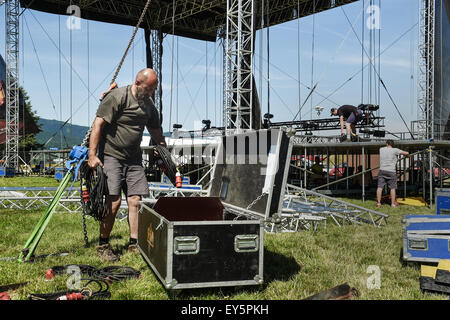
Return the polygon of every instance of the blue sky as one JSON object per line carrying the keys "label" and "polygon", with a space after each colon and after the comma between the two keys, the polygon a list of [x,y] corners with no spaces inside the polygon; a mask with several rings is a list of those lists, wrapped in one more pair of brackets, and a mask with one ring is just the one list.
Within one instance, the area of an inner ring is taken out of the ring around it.
{"label": "blue sky", "polygon": [[[329,118],[329,108],[344,104],[359,105],[363,88],[364,103],[376,102],[374,89],[379,87],[375,79],[369,87],[369,68],[364,68],[364,80],[360,73],[327,100],[322,100],[356,73],[361,72],[362,54],[361,46],[354,32],[362,39],[362,21],[363,0],[348,5],[307,17],[270,28],[270,112],[275,115],[272,121],[291,121],[299,109],[298,64],[300,59],[300,99],[303,103],[309,92],[312,78],[317,87],[310,100],[305,103],[302,112],[302,119]],[[28,92],[34,109],[40,117],[65,121],[72,115],[72,124],[89,126],[94,118],[101,92],[107,89],[133,31],[131,27],[82,20],[80,30],[72,30],[72,54],[70,54],[70,32],[66,25],[67,16],[60,16],[27,10],[23,15],[21,29],[20,82]],[[220,43],[205,42],[167,35],[164,39],[163,72],[163,127],[166,132],[170,124],[181,123],[184,129],[193,129],[196,121],[209,118],[213,125],[222,126],[222,48]],[[376,53],[382,50],[380,75],[400,112],[408,125],[417,118],[417,70],[418,0],[374,0],[375,5],[380,4],[380,25],[381,29],[380,46],[377,31],[375,45]],[[267,86],[267,29],[256,33],[254,65],[257,86],[259,90],[262,76],[262,114],[267,112],[268,93]],[[140,30],[117,79],[118,85],[127,85],[133,81],[136,72],[145,67],[145,43],[142,30]],[[381,87],[380,115],[386,117],[385,125],[390,132],[403,132],[407,130],[386,91]],[[3,5],[0,16],[0,52],[5,55],[5,19]],[[365,49],[369,51],[369,29],[364,26]],[[310,108],[317,105],[325,107],[320,116]],[[72,100],[70,93],[70,57],[72,57]],[[61,106],[60,101],[59,61],[61,59]],[[61,33],[61,57],[58,51],[59,29]],[[260,52],[260,36],[263,36],[263,53]],[[366,10],[370,0],[364,0]],[[412,29],[396,42],[399,36]],[[370,17],[365,9],[365,20]],[[39,58],[42,73],[34,48]],[[364,65],[369,60],[364,56]],[[314,56],[312,50],[314,34]],[[368,98],[372,90],[372,101]],[[88,56],[88,36],[89,40],[89,61]],[[263,67],[260,71],[261,57]]]}

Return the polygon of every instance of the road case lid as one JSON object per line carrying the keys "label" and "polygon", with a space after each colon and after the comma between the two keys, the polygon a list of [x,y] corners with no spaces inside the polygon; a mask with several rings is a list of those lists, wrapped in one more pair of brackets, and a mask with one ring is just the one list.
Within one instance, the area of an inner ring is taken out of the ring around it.
{"label": "road case lid", "polygon": [[254,214],[267,220],[273,215],[280,212],[285,192],[285,187],[292,149],[290,138],[290,132],[287,128],[252,131],[223,137],[218,149],[210,191],[210,195],[221,199],[226,208],[232,207],[245,213]]}

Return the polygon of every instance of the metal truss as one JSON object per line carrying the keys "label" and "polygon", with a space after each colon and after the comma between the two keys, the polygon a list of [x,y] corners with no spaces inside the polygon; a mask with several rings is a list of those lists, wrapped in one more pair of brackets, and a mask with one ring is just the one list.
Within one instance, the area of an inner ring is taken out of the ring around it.
{"label": "metal truss", "polygon": [[253,45],[254,37],[253,31],[254,25],[253,4],[253,0],[227,0],[226,41],[226,65],[227,75],[225,91],[227,96],[227,104],[225,105],[226,123],[227,135],[233,131],[240,132],[246,129],[252,129],[252,115],[253,89],[252,73],[253,71]]}
{"label": "metal truss", "polygon": [[338,136],[323,136],[303,135],[296,135],[291,138],[292,140],[293,145],[296,146],[313,143],[315,144],[320,143],[324,144],[325,143],[334,143],[338,141]]}
{"label": "metal truss", "polygon": [[[306,120],[283,122],[270,123],[269,127],[276,127],[287,126],[295,128],[297,130],[309,131],[330,130],[336,130],[340,129],[340,122],[339,118],[327,118],[329,119]],[[365,129],[370,128],[380,128],[384,127],[384,117],[377,117],[371,114],[361,120],[355,127],[360,129],[363,128]]]}
{"label": "metal truss", "polygon": [[[272,26],[312,14],[321,12],[327,10],[350,3],[357,1],[358,0],[337,0],[333,1],[327,0],[269,0],[271,1],[266,0],[265,6],[268,6],[268,10],[270,17],[268,22],[266,18],[265,21],[264,27]],[[258,21],[262,18],[258,15]]]}
{"label": "metal truss", "polygon": [[418,108],[418,118],[416,132],[420,139],[429,139],[434,137],[434,62],[435,56],[434,52],[435,48],[435,0],[419,0],[419,25],[418,48]]}
{"label": "metal truss", "polygon": [[[41,209],[47,207],[55,196],[58,187],[4,187],[0,189],[0,208],[8,209],[29,210]],[[73,188],[72,190],[68,189],[65,190],[59,202],[59,209],[63,211],[74,212],[81,212],[81,206],[80,201],[79,188]]]}
{"label": "metal truss", "polygon": [[[212,41],[216,41],[217,30],[226,24],[227,0],[174,0],[153,0],[145,17],[144,22],[150,29],[161,30],[165,33],[172,33],[172,25],[175,20],[175,34],[200,39]],[[80,6],[83,18],[107,22],[135,25],[145,4],[145,0],[126,0],[122,1],[110,0],[80,0],[76,1],[62,0],[21,0],[22,6],[53,13],[65,14],[65,10],[70,4]],[[270,25],[278,24],[316,13],[353,2],[358,0],[271,0],[267,2]],[[260,7],[263,0],[253,0],[254,4]],[[261,17],[259,11],[254,17],[260,21]],[[256,27],[260,29],[260,24]],[[262,27],[270,26],[267,24]]]}
{"label": "metal truss", "polygon": [[172,0],[168,5],[160,8],[159,12],[154,14],[160,18],[158,22],[159,26],[170,25],[173,23],[172,19],[176,22],[182,20],[200,13],[206,11],[212,12],[216,14],[221,13],[215,7],[219,7],[225,3],[225,0],[198,1],[192,0],[188,1],[184,0],[176,0],[175,3],[175,15],[172,14],[173,10],[173,4]]}
{"label": "metal truss", "polygon": [[[47,208],[55,195],[58,187],[4,187],[0,189],[0,209],[29,210],[35,210]],[[174,188],[171,184],[157,183],[149,183],[149,197],[144,199],[146,202],[155,202],[158,198],[163,196],[167,197],[203,196],[207,195],[208,191],[203,189],[201,185],[185,185],[181,188]],[[57,210],[72,213],[82,213],[79,188],[73,188],[71,191],[68,187],[64,192],[58,204]],[[121,215],[124,216],[124,209],[127,209],[127,205],[124,199],[121,204]]]}
{"label": "metal truss", "polygon": [[313,214],[308,214],[303,212],[299,212],[295,209],[290,208],[288,204],[284,203],[288,207],[283,208],[281,213],[279,222],[275,223],[273,222],[269,222],[265,224],[265,228],[266,232],[272,233],[283,232],[297,232],[301,230],[310,230],[316,232],[322,223],[326,229],[327,218],[325,217]]}
{"label": "metal truss", "polygon": [[159,110],[160,114],[160,119],[162,123],[162,82],[163,84],[162,75],[162,49],[163,43],[162,32],[159,30],[151,30],[151,39],[152,53],[153,69],[156,73],[158,78],[158,88],[154,92],[154,103],[155,107]]}
{"label": "metal truss", "polygon": [[17,171],[19,167],[19,83],[19,72],[18,68],[19,50],[19,14],[20,9],[18,0],[9,0],[5,2],[6,10],[6,15],[5,19],[6,23],[6,166],[14,168]]}
{"label": "metal truss", "polygon": [[[214,41],[217,28],[225,22],[224,9],[226,0],[197,1],[195,0],[175,0],[175,16],[173,16],[174,9],[172,0],[161,1],[152,1],[148,11],[145,16],[143,23],[151,29],[156,30],[161,30],[165,33],[172,33],[173,17],[176,23],[175,30],[175,34],[190,37],[212,41]],[[65,9],[70,5],[77,5],[80,9],[83,18],[100,21],[123,24],[135,25],[138,19],[141,14],[145,4],[145,0],[127,0],[123,1],[111,0],[81,0],[77,1],[61,0],[42,0],[38,1],[30,0],[21,0],[23,6],[28,7],[46,12],[65,14]]]}
{"label": "metal truss", "polygon": [[287,184],[285,199],[284,218],[293,223],[305,216],[309,218],[309,216],[331,218],[339,227],[346,223],[355,224],[360,224],[364,223],[379,227],[387,223],[388,215],[337,199],[309,190],[292,185]]}
{"label": "metal truss", "polygon": [[199,197],[207,195],[208,191],[203,189],[201,185],[185,185],[181,188],[177,188],[170,184],[156,183],[149,183],[149,188],[150,194],[147,200],[156,200],[160,197]]}
{"label": "metal truss", "polygon": [[228,119],[227,114],[227,106],[231,105],[231,101],[229,100],[229,96],[227,93],[226,89],[229,82],[229,76],[231,73],[231,69],[230,71],[231,66],[227,62],[227,54],[228,42],[226,36],[226,30],[222,35],[222,39],[223,57],[222,66],[223,82],[222,84],[224,89],[222,91],[223,96],[222,105],[222,126],[225,127],[229,127]]}

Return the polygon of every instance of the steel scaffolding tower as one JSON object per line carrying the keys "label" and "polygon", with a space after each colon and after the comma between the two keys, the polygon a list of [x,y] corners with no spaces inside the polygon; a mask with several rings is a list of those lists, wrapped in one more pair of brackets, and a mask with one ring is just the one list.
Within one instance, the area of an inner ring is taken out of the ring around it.
{"label": "steel scaffolding tower", "polygon": [[435,33],[435,0],[420,0],[419,5],[419,25],[418,48],[419,61],[418,64],[418,118],[416,130],[420,139],[429,139],[434,138],[434,85]]}
{"label": "steel scaffolding tower", "polygon": [[156,72],[158,79],[158,88],[154,92],[154,103],[156,107],[160,113],[160,120],[162,124],[162,64],[162,52],[163,38],[161,30],[151,30],[151,35],[152,51],[151,49],[153,63],[152,68]]}
{"label": "steel scaffolding tower", "polygon": [[14,168],[17,172],[19,161],[19,156],[18,152],[19,146],[19,73],[18,69],[19,49],[19,0],[8,0],[5,2],[6,42],[6,162],[6,166]]}
{"label": "steel scaffolding tower", "polygon": [[227,0],[227,8],[225,50],[225,69],[226,73],[225,102],[225,124],[227,134],[233,131],[241,132],[246,129],[252,129],[253,80],[252,78],[254,29],[253,0]]}
{"label": "steel scaffolding tower", "polygon": [[229,127],[227,111],[227,106],[231,105],[231,102],[229,100],[229,96],[226,91],[228,82],[230,82],[228,80],[230,73],[230,67],[227,62],[227,47],[228,49],[226,34],[224,34],[222,40],[223,55],[222,68],[223,80],[222,87],[222,93],[223,97],[222,106],[222,126],[225,128]]}

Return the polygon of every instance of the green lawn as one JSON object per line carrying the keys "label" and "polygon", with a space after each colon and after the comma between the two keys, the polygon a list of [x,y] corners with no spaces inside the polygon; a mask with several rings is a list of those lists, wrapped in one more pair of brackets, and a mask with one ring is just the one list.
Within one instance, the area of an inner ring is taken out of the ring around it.
{"label": "green lawn", "polygon": [[[111,286],[112,299],[149,299],[153,300],[168,299],[230,299],[261,300],[283,299],[294,300],[301,299],[343,283],[359,289],[361,300],[377,300],[396,299],[403,300],[448,299],[445,295],[422,293],[419,285],[420,265],[414,264],[403,266],[399,258],[402,245],[401,218],[406,214],[431,214],[435,211],[422,207],[402,206],[393,209],[385,204],[380,210],[390,215],[387,225],[377,228],[370,225],[346,225],[338,228],[330,219],[326,226],[322,225],[315,234],[311,231],[301,231],[294,233],[265,234],[264,273],[265,283],[260,287],[215,288],[207,289],[185,290],[170,296],[139,254],[129,254],[124,248],[128,240],[128,226],[126,221],[116,221],[111,242],[114,249],[121,253],[121,260],[114,264],[129,266],[141,271],[143,278],[116,283]],[[68,276],[57,276],[53,281],[45,281],[45,271],[53,266],[71,264],[87,264],[101,268],[108,265],[95,255],[95,247],[98,240],[98,223],[91,219],[87,221],[88,233],[91,245],[85,249],[80,215],[62,212],[55,213],[38,247],[36,254],[40,255],[61,252],[69,252],[69,256],[53,256],[31,263],[20,263],[15,260],[6,261],[1,258],[17,256],[45,209],[37,211],[22,211],[3,209],[0,212],[0,285],[22,282],[28,282],[28,285],[9,293],[12,299],[26,299],[30,293],[46,293],[66,290],[65,284]],[[0,179],[0,186],[25,185],[39,186],[44,181],[52,182],[48,180],[33,180],[36,178]],[[377,289],[370,289],[366,286],[371,275],[369,266],[377,266],[381,272],[381,287]],[[364,203],[358,199],[350,201],[375,210],[375,201],[369,200]]]}
{"label": "green lawn", "polygon": [[0,187],[57,187],[60,183],[52,176],[15,176],[17,177],[0,178]]}

